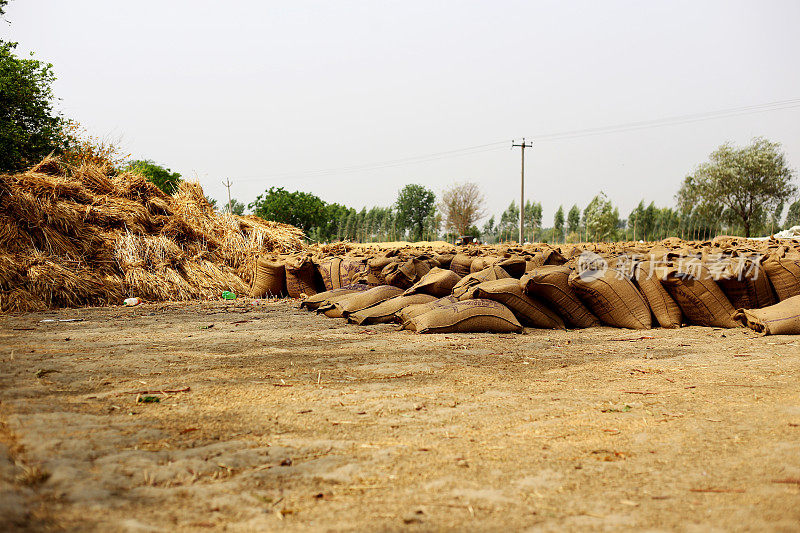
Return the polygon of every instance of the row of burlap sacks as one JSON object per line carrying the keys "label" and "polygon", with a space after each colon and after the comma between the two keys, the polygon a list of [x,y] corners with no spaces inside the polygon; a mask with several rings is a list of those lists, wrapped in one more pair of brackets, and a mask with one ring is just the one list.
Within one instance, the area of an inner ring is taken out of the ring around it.
{"label": "row of burlap sacks", "polygon": [[371,257],[332,257],[317,259],[305,254],[280,260],[260,258],[254,275],[253,296],[286,296],[303,299],[303,306],[331,317],[341,317],[358,324],[398,322],[405,328],[419,332],[501,332],[522,331],[525,327],[558,329],[606,326],[636,329],[673,328],[690,325],[730,328],[746,325],[765,334],[800,333],[800,255],[780,247],[766,255],[666,253],[605,256],[586,252],[568,259],[549,248],[533,255],[471,256],[464,254],[438,254],[407,256],[395,252]]}

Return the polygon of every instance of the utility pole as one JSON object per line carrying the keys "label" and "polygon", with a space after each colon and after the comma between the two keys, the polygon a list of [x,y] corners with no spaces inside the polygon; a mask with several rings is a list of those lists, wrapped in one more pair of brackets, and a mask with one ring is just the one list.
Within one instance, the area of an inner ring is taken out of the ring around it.
{"label": "utility pole", "polygon": [[519,244],[524,245],[524,167],[524,161],[525,163],[524,155],[526,147],[532,147],[532,142],[526,143],[524,137],[521,144],[515,144],[512,139],[512,147],[521,147],[521,172],[520,205],[519,234]]}
{"label": "utility pole", "polygon": [[228,214],[232,214],[231,203],[230,188],[232,184],[229,178],[228,178],[226,182],[222,182],[223,186],[227,187],[228,199]]}

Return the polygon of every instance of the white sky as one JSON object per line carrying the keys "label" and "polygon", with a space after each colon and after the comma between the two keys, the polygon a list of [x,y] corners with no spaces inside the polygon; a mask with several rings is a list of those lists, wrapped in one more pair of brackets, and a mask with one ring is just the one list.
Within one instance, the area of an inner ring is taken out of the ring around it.
{"label": "white sky", "polygon": [[[61,109],[97,135],[118,138],[134,158],[152,159],[188,177],[197,176],[208,194],[222,201],[226,192],[220,180],[231,178],[233,196],[248,203],[271,185],[312,192],[325,200],[356,207],[391,204],[402,185],[420,182],[438,193],[455,181],[475,181],[483,188],[490,212],[497,215],[519,194],[519,149],[510,150],[510,139],[726,109],[800,98],[800,72],[798,68],[800,1],[413,1],[228,1],[12,0],[0,29],[0,38],[19,41],[21,52],[32,51],[55,66]],[[782,143],[794,169],[800,168],[800,106],[755,114],[569,139],[537,142],[526,159],[526,196],[542,202],[547,226],[559,204],[584,206],[603,189],[626,216],[641,198],[669,206],[684,176],[725,140],[743,144],[758,134]],[[314,172],[354,167],[503,141],[509,142],[461,156],[352,172]]]}

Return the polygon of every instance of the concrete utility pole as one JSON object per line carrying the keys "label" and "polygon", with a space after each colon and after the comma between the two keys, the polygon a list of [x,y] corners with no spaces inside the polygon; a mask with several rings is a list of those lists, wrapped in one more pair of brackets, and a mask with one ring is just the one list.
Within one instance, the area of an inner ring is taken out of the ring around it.
{"label": "concrete utility pole", "polygon": [[520,245],[524,244],[524,174],[524,161],[525,163],[524,155],[526,147],[532,147],[532,142],[526,143],[524,137],[521,144],[515,144],[512,139],[512,147],[521,147],[521,177],[520,202],[519,237],[519,243]]}
{"label": "concrete utility pole", "polygon": [[229,178],[228,178],[226,182],[222,182],[223,186],[226,186],[228,195],[228,214],[232,214],[231,203],[230,188],[232,184]]}

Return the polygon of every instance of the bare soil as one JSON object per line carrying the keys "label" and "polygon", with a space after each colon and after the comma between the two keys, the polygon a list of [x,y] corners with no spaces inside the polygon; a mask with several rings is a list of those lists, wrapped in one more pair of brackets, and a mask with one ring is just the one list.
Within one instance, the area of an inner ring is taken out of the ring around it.
{"label": "bare soil", "polygon": [[679,330],[632,331],[606,328],[564,332],[533,330],[523,335],[456,334],[424,336],[395,330],[395,326],[360,327],[297,309],[297,301],[155,304],[131,308],[88,308],[0,317],[0,530],[113,531],[282,530],[293,531],[568,530],[793,531],[800,529],[800,338],[787,336],[759,337],[750,331],[691,327]]}

